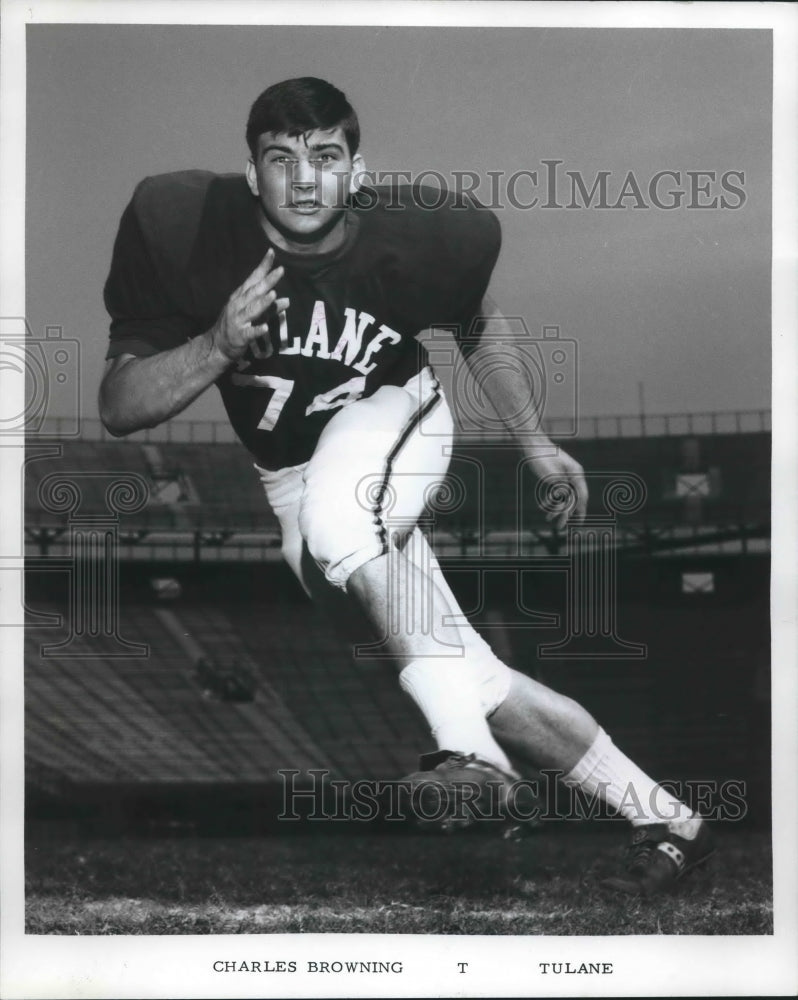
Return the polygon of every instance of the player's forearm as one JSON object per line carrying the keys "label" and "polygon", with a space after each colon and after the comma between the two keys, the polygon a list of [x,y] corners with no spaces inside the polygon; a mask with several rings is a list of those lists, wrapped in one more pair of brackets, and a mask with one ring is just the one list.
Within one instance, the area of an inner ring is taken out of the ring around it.
{"label": "player's forearm", "polygon": [[483,299],[481,311],[482,327],[481,342],[468,357],[469,366],[488,400],[516,440],[524,456],[533,460],[543,452],[548,453],[552,446],[550,439],[543,433],[541,422],[541,410],[543,403],[536,395],[538,391],[534,374],[539,368],[535,358],[530,355],[531,343],[527,345],[518,335],[518,330],[512,327],[490,295],[486,294]]}
{"label": "player's forearm", "polygon": [[215,347],[212,335],[208,333],[197,337],[178,347],[149,357],[135,358],[128,360],[106,374],[100,387],[99,406],[101,420],[111,435],[122,436],[165,422],[182,411],[213,383],[232,363]]}
{"label": "player's forearm", "polygon": [[551,449],[552,444],[541,428],[541,401],[535,398],[536,387],[530,376],[530,366],[524,355],[523,347],[513,343],[499,341],[483,343],[473,351],[468,360],[482,391],[498,415],[515,439],[526,458],[533,459]]}

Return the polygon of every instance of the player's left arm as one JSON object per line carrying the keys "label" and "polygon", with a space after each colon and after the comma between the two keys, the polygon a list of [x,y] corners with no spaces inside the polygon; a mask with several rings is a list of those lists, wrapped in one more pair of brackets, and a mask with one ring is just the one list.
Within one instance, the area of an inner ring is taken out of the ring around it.
{"label": "player's left arm", "polygon": [[581,522],[587,510],[588,492],[585,476],[581,465],[546,436],[540,425],[540,400],[534,400],[534,405],[529,405],[536,388],[529,374],[529,362],[525,359],[523,346],[490,296],[486,294],[483,299],[481,313],[483,332],[479,344],[468,353],[467,361],[475,379],[500,417],[516,439],[534,474],[541,479],[545,479],[549,487],[545,492],[552,499],[543,505],[548,519],[558,530],[562,530],[569,519]]}

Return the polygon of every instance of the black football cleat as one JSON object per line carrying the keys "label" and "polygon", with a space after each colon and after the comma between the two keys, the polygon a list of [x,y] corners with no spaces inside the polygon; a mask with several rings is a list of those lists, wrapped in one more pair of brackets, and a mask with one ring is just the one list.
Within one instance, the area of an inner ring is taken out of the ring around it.
{"label": "black football cleat", "polygon": [[703,864],[713,855],[715,850],[711,835],[706,824],[702,823],[695,838],[689,840],[672,833],[666,824],[651,824],[634,828],[631,841],[627,848],[623,873],[605,879],[600,883],[602,887],[629,895],[648,896],[672,890],[678,881],[694,868]]}
{"label": "black football cleat", "polygon": [[517,777],[472,754],[456,753],[442,750],[420,756],[420,769],[402,780],[409,786],[412,815],[421,828],[451,832],[469,827],[481,820],[506,821],[508,817],[508,803],[515,803]]}

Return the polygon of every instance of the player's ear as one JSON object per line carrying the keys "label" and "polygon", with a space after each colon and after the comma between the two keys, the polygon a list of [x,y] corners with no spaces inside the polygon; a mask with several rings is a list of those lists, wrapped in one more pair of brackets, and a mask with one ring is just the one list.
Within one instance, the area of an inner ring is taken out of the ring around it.
{"label": "player's ear", "polygon": [[259,192],[257,176],[255,165],[253,159],[249,157],[246,167],[246,179],[251,192],[254,196],[258,196]]}
{"label": "player's ear", "polygon": [[352,159],[352,169],[350,179],[350,185],[349,194],[354,195],[366,181],[366,169],[365,162],[361,154],[357,153]]}

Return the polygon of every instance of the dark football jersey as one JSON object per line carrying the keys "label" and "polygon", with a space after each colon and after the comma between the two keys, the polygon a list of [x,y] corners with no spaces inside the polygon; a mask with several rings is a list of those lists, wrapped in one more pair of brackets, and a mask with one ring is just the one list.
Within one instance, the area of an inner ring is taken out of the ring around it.
{"label": "dark football jersey", "polygon": [[[448,197],[438,209],[423,207],[441,201],[440,192],[408,187],[363,189],[346,211],[344,241],[334,252],[315,255],[295,255],[275,247],[275,261],[286,269],[275,291],[291,300],[283,316],[267,315],[269,336],[252,345],[247,356],[216,380],[229,418],[238,436],[263,468],[275,469],[308,461],[323,428],[340,407],[373,393],[382,385],[403,385],[426,364],[426,352],[414,337],[433,325],[465,332],[479,308],[500,248],[500,228],[494,214],[469,202]],[[257,203],[242,176],[190,171],[148,178],[138,186],[122,217],[105,290],[105,303],[111,317],[109,359],[126,353],[145,357],[177,346],[212,327],[229,297],[261,261],[271,245],[258,220]]]}

